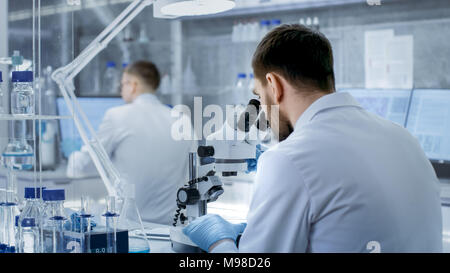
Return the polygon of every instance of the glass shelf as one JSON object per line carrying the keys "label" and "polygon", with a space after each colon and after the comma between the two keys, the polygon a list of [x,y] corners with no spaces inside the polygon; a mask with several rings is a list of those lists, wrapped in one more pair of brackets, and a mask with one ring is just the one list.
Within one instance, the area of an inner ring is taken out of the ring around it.
{"label": "glass shelf", "polygon": [[[206,19],[215,18],[219,18],[235,16],[246,16],[259,14],[263,13],[284,12],[289,11],[302,10],[314,8],[322,8],[355,4],[366,3],[366,0],[294,0],[290,2],[272,1],[267,1],[264,3],[258,3],[254,5],[242,6],[238,6],[231,10],[221,13],[209,15],[197,16],[181,17],[177,19],[190,20]],[[384,0],[383,4],[388,1]]]}
{"label": "glass shelf", "polygon": [[0,120],[49,120],[68,119],[72,119],[72,116],[58,116],[42,115],[22,116],[15,116],[8,114],[9,115],[4,114],[0,114]]}

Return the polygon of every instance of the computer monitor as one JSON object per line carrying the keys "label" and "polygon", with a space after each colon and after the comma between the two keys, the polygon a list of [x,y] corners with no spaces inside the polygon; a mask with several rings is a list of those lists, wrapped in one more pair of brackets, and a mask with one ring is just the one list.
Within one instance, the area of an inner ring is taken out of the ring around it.
{"label": "computer monitor", "polygon": [[406,124],[406,119],[412,91],[411,90],[389,89],[341,89],[337,92],[349,92],[361,105],[365,109],[369,112],[376,114],[384,118],[403,126]]}
{"label": "computer monitor", "polygon": [[[97,131],[107,110],[113,107],[119,106],[124,104],[124,101],[118,97],[79,97],[77,100],[88,119],[94,130]],[[64,157],[68,158],[71,152],[81,149],[83,143],[80,135],[72,119],[60,119],[61,149]],[[71,114],[63,97],[59,97],[57,100],[57,104],[58,114],[62,116],[70,116]],[[92,136],[88,135],[89,139]]]}
{"label": "computer monitor", "polygon": [[407,129],[418,139],[423,149],[430,160],[443,163],[444,162],[450,163],[450,90],[422,89],[418,89],[413,92],[410,109],[406,125]]}

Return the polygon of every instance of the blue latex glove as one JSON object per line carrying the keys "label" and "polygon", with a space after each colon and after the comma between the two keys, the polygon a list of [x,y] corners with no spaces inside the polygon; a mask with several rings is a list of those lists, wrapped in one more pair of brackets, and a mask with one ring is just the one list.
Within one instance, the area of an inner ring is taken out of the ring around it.
{"label": "blue latex glove", "polygon": [[207,214],[196,219],[183,229],[183,233],[187,236],[197,245],[203,250],[208,252],[210,247],[215,243],[221,240],[226,239],[232,239],[236,244],[236,240],[239,234],[242,233],[246,226],[246,223],[240,224],[232,224],[222,218],[218,215],[212,214]]}
{"label": "blue latex glove", "polygon": [[257,169],[257,162],[260,156],[263,152],[263,151],[260,144],[259,144],[257,145],[256,146],[256,154],[255,159],[248,159],[246,160],[248,165],[248,169],[247,169],[246,173],[251,173],[249,172],[256,171]]}

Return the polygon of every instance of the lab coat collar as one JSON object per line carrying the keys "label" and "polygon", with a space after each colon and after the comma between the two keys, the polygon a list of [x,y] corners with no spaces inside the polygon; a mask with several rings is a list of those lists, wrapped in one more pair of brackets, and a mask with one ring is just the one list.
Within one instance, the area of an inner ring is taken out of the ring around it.
{"label": "lab coat collar", "polygon": [[140,95],[133,101],[133,103],[137,103],[145,101],[148,102],[159,102],[159,100],[156,96],[156,95],[149,93],[145,93]]}
{"label": "lab coat collar", "polygon": [[297,121],[295,125],[294,130],[298,130],[313,119],[316,114],[324,110],[337,107],[346,106],[352,106],[361,107],[359,103],[347,92],[341,93],[337,93],[335,92],[330,94],[323,96],[311,104],[302,114]]}

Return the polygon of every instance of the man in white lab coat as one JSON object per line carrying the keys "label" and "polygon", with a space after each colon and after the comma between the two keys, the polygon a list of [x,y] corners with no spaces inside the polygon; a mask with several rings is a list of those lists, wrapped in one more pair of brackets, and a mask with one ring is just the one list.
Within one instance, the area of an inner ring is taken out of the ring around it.
{"label": "man in white lab coat", "polygon": [[[280,143],[265,152],[259,159],[255,183],[256,187],[248,215],[246,228],[242,225],[233,225],[216,215],[207,215],[196,219],[182,231],[206,251],[221,252],[442,252],[442,223],[438,180],[430,163],[415,138],[404,128],[365,111],[349,93],[335,93],[332,49],[328,40],[321,34],[299,25],[284,25],[270,31],[258,46],[252,60],[255,77],[255,93],[259,96],[263,105],[279,105],[279,120],[269,120],[273,128],[279,128]],[[235,243],[237,235],[243,230],[238,249]]]}
{"label": "man in white lab coat", "polygon": [[[135,198],[143,220],[163,224],[171,224],[176,208],[176,191],[187,181],[188,155],[192,147],[191,141],[174,141],[171,135],[171,126],[175,119],[171,117],[171,109],[159,101],[155,94],[160,82],[160,75],[155,65],[151,62],[139,61],[125,68],[121,82],[121,96],[127,104],[108,110],[105,115],[97,133],[98,138],[110,157],[114,165],[128,182],[135,185]],[[69,176],[82,176],[96,171],[85,146],[82,149],[71,154],[67,170]]]}

